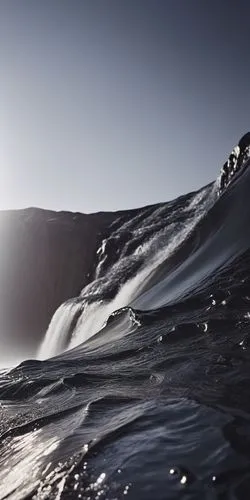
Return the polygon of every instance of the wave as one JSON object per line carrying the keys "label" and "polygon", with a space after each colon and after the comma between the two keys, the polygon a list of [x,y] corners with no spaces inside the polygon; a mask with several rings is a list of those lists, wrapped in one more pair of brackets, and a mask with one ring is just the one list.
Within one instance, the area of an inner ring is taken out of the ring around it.
{"label": "wave", "polygon": [[[39,360],[60,353],[66,348],[70,349],[85,341],[100,330],[105,324],[109,316],[116,310],[131,305],[136,308],[154,309],[183,298],[190,291],[200,286],[214,272],[230,262],[249,247],[249,238],[245,235],[244,228],[249,222],[249,211],[241,208],[235,198],[235,194],[232,183],[238,181],[242,199],[246,199],[249,186],[249,171],[247,170],[243,180],[242,176],[248,165],[250,135],[246,134],[234,150],[223,167],[220,175],[216,182],[198,191],[168,203],[148,207],[128,220],[116,222],[112,231],[112,224],[109,236],[103,239],[96,253],[97,257],[93,281],[84,287],[79,297],[61,306],[53,318],[38,355]],[[75,322],[75,327],[70,331],[70,325]],[[75,300],[81,303],[74,307]],[[77,314],[80,306],[82,313]]]}
{"label": "wave", "polygon": [[250,238],[247,228],[250,222],[249,190],[250,186],[249,134],[245,135],[234,149],[216,181],[195,192],[166,203],[106,216],[106,221],[100,232],[88,272],[88,281],[74,297],[61,302],[54,314],[38,350],[37,359],[27,360],[14,368],[0,371],[1,424],[0,498],[21,499],[84,499],[139,498],[146,499],[205,498],[209,499],[226,498],[246,499],[250,493],[249,404]]}

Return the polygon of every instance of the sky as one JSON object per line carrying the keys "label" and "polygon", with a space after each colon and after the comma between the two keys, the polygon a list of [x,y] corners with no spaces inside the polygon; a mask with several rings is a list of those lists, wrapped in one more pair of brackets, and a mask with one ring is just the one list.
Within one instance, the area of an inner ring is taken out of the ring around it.
{"label": "sky", "polygon": [[168,200],[201,187],[216,178],[228,154],[241,136],[250,129],[250,32],[249,28],[250,4],[247,0],[112,0],[0,0],[0,209],[19,208],[34,206],[51,209],[90,212],[131,208]]}

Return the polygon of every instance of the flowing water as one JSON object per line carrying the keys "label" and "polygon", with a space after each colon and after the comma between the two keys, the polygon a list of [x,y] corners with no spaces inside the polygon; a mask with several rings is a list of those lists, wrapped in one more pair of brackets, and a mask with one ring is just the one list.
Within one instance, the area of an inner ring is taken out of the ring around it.
{"label": "flowing water", "polygon": [[154,500],[179,499],[248,499],[250,494],[250,287],[250,172],[248,155],[240,156],[239,150],[217,181],[196,192],[181,197],[173,201],[144,208],[133,214],[124,212],[111,226],[96,252],[92,281],[84,288],[79,296],[61,305],[52,318],[35,360],[29,360],[12,369],[3,369],[0,374],[0,452],[0,499],[74,499],[119,500],[124,498]]}

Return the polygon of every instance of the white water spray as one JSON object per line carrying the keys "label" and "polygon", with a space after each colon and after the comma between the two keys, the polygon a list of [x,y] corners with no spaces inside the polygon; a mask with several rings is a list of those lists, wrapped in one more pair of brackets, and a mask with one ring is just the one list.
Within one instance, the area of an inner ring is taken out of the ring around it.
{"label": "white water spray", "polygon": [[44,339],[39,350],[38,359],[45,359],[53,356],[63,351],[66,347],[69,340],[70,330],[75,317],[75,316],[80,314],[82,309],[82,303],[66,302],[59,307],[54,314],[52,318],[48,328]]}
{"label": "white water spray", "polygon": [[71,341],[69,345],[70,349],[84,342],[104,327],[109,316],[115,311],[129,305],[136,297],[140,292],[141,288],[145,285],[145,281],[158,266],[165,260],[170,257],[183,242],[193,229],[197,222],[197,218],[196,221],[193,221],[185,227],[176,236],[172,238],[168,244],[155,255],[153,257],[148,264],[141,269],[137,274],[123,285],[113,300],[108,302],[97,302],[87,305],[78,323]]}
{"label": "white water spray", "polygon": [[[144,264],[134,276],[121,285],[115,297],[109,301],[98,299],[94,302],[88,303],[88,288],[91,292],[92,283],[84,289],[82,304],[70,302],[61,305],[52,318],[43,343],[40,350],[38,358],[43,359],[57,354],[66,349],[70,349],[84,342],[103,328],[109,316],[115,311],[129,305],[138,296],[145,285],[145,281],[149,278],[159,265],[170,257],[184,241],[216,199],[216,185],[202,191],[199,195],[195,194],[189,203],[188,210],[189,212],[192,208],[195,212],[187,223],[177,227],[174,223],[164,227],[149,240],[137,247],[132,254],[114,263],[112,267],[107,273],[105,281],[106,288],[110,284],[111,289],[114,275],[118,276],[131,266],[132,260],[139,254],[144,256]],[[105,284],[96,280],[95,285],[95,292],[98,297],[102,297],[102,288]],[[103,240],[102,245],[98,251],[102,261],[105,257],[106,240]],[[75,322],[73,330],[72,328],[73,320]]]}

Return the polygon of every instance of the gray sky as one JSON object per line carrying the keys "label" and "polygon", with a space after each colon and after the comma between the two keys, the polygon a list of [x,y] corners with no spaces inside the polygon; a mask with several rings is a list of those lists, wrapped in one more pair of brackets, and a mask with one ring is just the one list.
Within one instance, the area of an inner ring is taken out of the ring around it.
{"label": "gray sky", "polygon": [[0,103],[0,209],[31,206],[87,212],[130,208],[167,200],[200,187],[215,178],[227,155],[243,133],[250,129],[250,62],[249,53],[250,39],[249,28],[250,6],[247,0],[106,0],[0,0]]}

